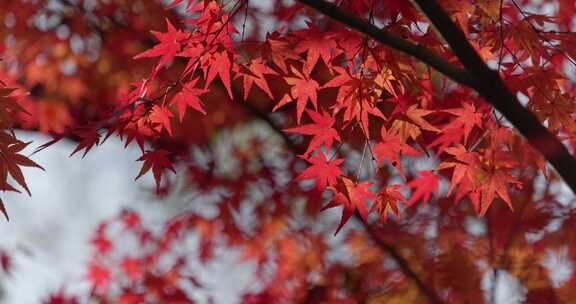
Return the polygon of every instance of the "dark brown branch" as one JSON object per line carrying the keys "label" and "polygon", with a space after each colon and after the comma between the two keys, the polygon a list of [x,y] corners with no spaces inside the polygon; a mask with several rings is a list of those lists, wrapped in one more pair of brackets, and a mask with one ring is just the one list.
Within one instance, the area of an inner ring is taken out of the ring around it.
{"label": "dark brown branch", "polygon": [[298,0],[298,1],[311,7],[325,15],[341,23],[350,28],[362,33],[371,38],[383,44],[413,57],[427,64],[450,78],[456,82],[471,87],[475,87],[474,79],[469,72],[454,65],[435,54],[431,50],[382,30],[376,26],[357,17],[341,9],[337,6],[324,0]]}
{"label": "dark brown branch", "polygon": [[412,56],[417,59],[433,67],[455,81],[473,88],[507,118],[529,142],[534,148],[540,152],[557,171],[572,190],[576,194],[576,161],[565,146],[539,122],[535,115],[521,105],[517,98],[507,87],[497,72],[490,69],[470,44],[464,34],[452,21],[445,11],[434,0],[414,0],[448,43],[466,69],[460,69],[438,57],[427,49],[385,32],[365,21],[344,11],[333,4],[323,0],[298,0],[329,17],[342,23],[347,26],[365,34],[383,44]]}
{"label": "dark brown branch", "polygon": [[489,68],[469,42],[465,35],[444,10],[435,0],[414,0],[447,42],[466,69],[478,80],[475,90],[489,102],[510,121],[529,142],[537,150],[544,156],[562,177],[575,194],[576,192],[576,161],[560,140],[548,131],[530,111],[523,107],[517,98],[508,88],[497,72]]}
{"label": "dark brown branch", "polygon": [[[294,154],[299,155],[304,154],[306,150],[304,146],[296,144],[293,140],[291,140],[287,134],[283,131],[281,127],[276,124],[271,117],[247,101],[239,101],[246,111],[265,122],[271,129],[281,137],[287,146]],[[239,97],[243,95],[237,93],[234,89],[233,93],[236,100],[243,100]]]}

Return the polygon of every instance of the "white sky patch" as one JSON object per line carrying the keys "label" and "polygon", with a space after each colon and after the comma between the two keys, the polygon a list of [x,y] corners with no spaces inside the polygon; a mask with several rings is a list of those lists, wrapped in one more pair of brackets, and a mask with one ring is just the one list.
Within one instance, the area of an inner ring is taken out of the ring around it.
{"label": "white sky patch", "polygon": [[467,232],[468,233],[474,236],[480,237],[485,235],[487,230],[486,228],[485,221],[481,218],[476,217],[472,216],[470,216],[466,218],[465,224],[464,226]]}
{"label": "white sky patch", "polygon": [[557,288],[559,287],[570,279],[574,270],[574,263],[570,260],[569,255],[568,248],[565,246],[557,250],[547,250],[545,260],[541,263],[548,271],[550,279],[554,287]]}
{"label": "white sky patch", "polygon": [[[124,207],[130,206],[142,199],[142,187],[153,187],[151,178],[145,177],[142,181],[134,182],[133,177],[139,166],[134,160],[138,158],[138,152],[134,149],[124,150],[117,140],[113,139],[88,154],[84,160],[79,157],[67,157],[73,149],[72,143],[64,142],[55,145],[32,156],[32,159],[42,165],[46,171],[36,169],[24,168],[25,176],[33,197],[14,193],[6,193],[2,196],[10,217],[10,222],[0,222],[0,232],[3,236],[0,240],[0,248],[7,250],[13,259],[14,264],[13,273],[3,282],[6,293],[5,303],[40,303],[42,298],[49,294],[72,282],[71,290],[88,289],[88,282],[83,280],[86,263],[91,253],[90,240],[96,227],[103,219],[113,217]],[[48,142],[48,138],[42,136],[19,132],[18,137],[24,141],[33,140],[36,145]],[[32,148],[23,154],[28,155]]]}
{"label": "white sky patch", "polygon": [[[47,170],[24,168],[24,173],[32,194],[31,198],[24,194],[6,193],[1,195],[10,216],[10,222],[0,221],[0,249],[5,250],[11,255],[13,265],[11,274],[2,276],[0,288],[4,293],[0,299],[1,303],[33,304],[42,302],[50,294],[62,289],[71,294],[87,292],[90,286],[85,276],[86,267],[92,252],[90,241],[98,224],[103,220],[116,217],[123,208],[130,208],[140,213],[144,222],[160,225],[180,208],[181,204],[158,200],[153,194],[153,178],[148,174],[135,182],[134,178],[142,163],[134,161],[140,156],[136,146],[125,150],[118,139],[112,137],[105,144],[90,151],[83,160],[80,156],[67,157],[74,150],[74,145],[68,142],[61,142],[30,157]],[[225,250],[216,248],[216,259],[206,265],[194,262],[197,276],[207,287],[196,295],[204,304],[207,294],[213,296],[216,303],[236,303],[241,299],[240,294],[248,288],[254,265],[238,261],[240,255],[238,250]],[[34,147],[23,153],[27,155],[37,146],[46,142],[49,138],[33,134],[20,132],[16,135],[23,141],[34,140]],[[196,256],[197,246],[187,246],[191,256]],[[116,248],[122,252],[134,250],[127,242],[124,248]]]}
{"label": "white sky patch", "polygon": [[[503,270],[490,271],[492,270],[486,272],[481,283],[486,299],[494,299],[494,304],[517,304],[524,303],[527,291],[525,287],[521,284],[519,280],[508,272]],[[491,295],[493,291],[495,295]],[[496,278],[494,280],[494,273]]]}

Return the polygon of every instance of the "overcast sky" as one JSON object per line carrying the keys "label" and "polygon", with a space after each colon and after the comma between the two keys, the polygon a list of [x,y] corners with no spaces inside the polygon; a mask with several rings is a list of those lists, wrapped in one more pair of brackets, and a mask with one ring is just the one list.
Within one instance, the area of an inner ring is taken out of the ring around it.
{"label": "overcast sky", "polygon": [[[129,148],[125,151],[117,138],[111,138],[102,146],[94,148],[83,160],[79,156],[67,157],[75,146],[66,142],[59,143],[32,156],[33,160],[42,165],[47,170],[25,170],[26,179],[33,197],[22,194],[6,194],[2,196],[10,215],[10,221],[0,220],[0,248],[10,253],[14,261],[13,274],[0,280],[0,286],[4,289],[5,297],[0,303],[40,303],[48,293],[56,291],[65,286],[70,291],[86,291],[88,287],[84,272],[91,253],[90,240],[96,227],[102,220],[112,218],[118,214],[122,208],[129,207],[139,211],[150,225],[160,225],[173,210],[165,203],[159,204],[148,189],[154,185],[150,174],[135,183],[134,178],[142,164],[134,161],[139,157],[138,150]],[[251,265],[238,263],[236,252],[217,252],[218,262],[200,268],[199,275],[219,303],[238,303],[238,293],[249,284],[247,279],[252,269]],[[18,137],[24,141],[33,140],[36,146],[48,141],[47,137],[26,133],[19,133]]]}

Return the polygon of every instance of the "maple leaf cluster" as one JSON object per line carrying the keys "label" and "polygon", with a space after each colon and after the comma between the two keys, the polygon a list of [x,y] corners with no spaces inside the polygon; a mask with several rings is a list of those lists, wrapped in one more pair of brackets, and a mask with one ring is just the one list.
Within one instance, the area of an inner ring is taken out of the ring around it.
{"label": "maple leaf cluster", "polygon": [[[302,135],[310,140],[301,157],[310,164],[296,179],[314,179],[318,188],[332,192],[333,197],[326,207],[343,206],[343,216],[338,231],[357,210],[365,221],[370,211],[376,211],[386,220],[390,209],[397,215],[399,202],[410,206],[420,202],[426,204],[433,196],[452,195],[456,203],[466,198],[482,216],[495,199],[500,199],[511,207],[510,186],[522,187],[514,173],[520,167],[543,164],[538,157],[517,162],[513,156],[521,150],[530,149],[512,129],[503,124],[487,103],[472,89],[462,86],[451,86],[449,80],[426,68],[421,62],[377,44],[349,29],[335,24],[322,30],[312,21],[295,31],[279,30],[267,33],[263,42],[243,43],[243,35],[234,21],[243,10],[250,9],[249,4],[241,1],[230,7],[211,1],[192,1],[185,7],[186,27],[179,29],[168,20],[166,33],[153,32],[158,44],[134,58],[158,58],[149,77],[137,84],[126,102],[134,107],[128,124],[120,124],[127,128],[136,128],[148,135],[165,132],[173,136],[172,108],[177,110],[180,123],[188,108],[205,115],[201,95],[222,84],[230,102],[250,102],[254,83],[270,99],[273,112],[295,106],[295,127],[286,128],[285,132]],[[368,13],[388,20],[402,13],[405,18],[413,9],[408,3],[390,11],[384,6],[371,8],[359,6],[347,7],[360,15]],[[442,56],[450,57],[450,51],[441,45],[436,37],[421,29],[401,32],[424,46],[435,45]],[[355,170],[345,169],[340,147],[346,145],[361,146],[361,159],[372,159],[370,167],[364,162],[358,162]],[[482,6],[459,12],[477,18],[466,22],[482,28],[497,28],[500,23],[486,21],[494,12]],[[373,178],[362,179],[353,171],[371,170],[368,177],[388,168],[389,164],[395,169],[389,172],[404,179],[404,184],[382,184]],[[439,164],[409,175],[404,172],[402,161],[423,156],[439,160]],[[181,61],[183,66],[176,82],[162,84],[158,77],[162,70],[176,71],[167,63]],[[475,46],[492,55],[506,46],[497,45],[488,37],[480,41],[485,46]],[[165,163],[148,158],[142,172],[155,165],[158,170],[170,167]],[[503,75],[511,74],[516,68],[511,62],[504,62],[501,71]],[[159,93],[158,102],[137,102],[150,99],[156,82]],[[389,23],[383,30],[395,32],[402,28],[399,24]],[[442,179],[451,183],[447,193],[439,193]],[[154,173],[158,185],[161,180],[160,170]],[[294,14],[305,6],[294,4]],[[404,18],[400,22],[410,23],[415,21]],[[140,115],[138,122],[133,122],[134,115]]]}
{"label": "maple leaf cluster", "polygon": [[[166,169],[174,171],[173,162],[186,159],[181,142],[192,143],[197,137],[186,130],[199,122],[209,130],[222,124],[222,109],[242,107],[246,102],[249,112],[281,111],[288,120],[282,127],[289,133],[302,135],[310,141],[300,156],[310,164],[296,179],[314,179],[318,188],[331,192],[333,197],[326,206],[344,206],[341,227],[356,210],[365,221],[372,210],[386,220],[388,205],[426,203],[434,196],[451,195],[456,203],[466,198],[482,216],[494,200],[500,199],[511,207],[510,191],[522,186],[514,173],[520,168],[536,165],[544,172],[543,160],[534,154],[517,161],[514,156],[531,149],[492,109],[473,88],[455,85],[451,80],[412,57],[377,43],[347,27],[332,22],[322,26],[312,20],[326,17],[307,11],[304,5],[296,3],[288,9],[281,6],[271,12],[270,17],[281,22],[293,22],[300,13],[313,18],[295,30],[269,29],[261,41],[254,40],[263,36],[258,32],[246,33],[246,23],[255,23],[260,10],[244,0],[227,4],[214,1],[187,1],[180,14],[187,17],[181,26],[165,18],[166,31],[152,31],[155,44],[132,58],[155,60],[150,73],[140,81],[118,87],[117,103],[97,113],[83,113],[89,121],[75,128],[59,104],[46,103],[52,124],[54,115],[63,119],[57,125],[39,128],[55,134],[55,140],[40,148],[46,147],[65,137],[74,137],[79,143],[73,154],[89,150],[114,134],[124,139],[126,146],[135,141],[141,149],[143,166],[137,178],[152,170],[158,193],[162,192],[162,177]],[[528,97],[528,107],[557,135],[570,133],[571,111],[565,106],[549,107],[550,102],[560,105],[570,96],[563,92],[564,72],[558,64],[538,67],[543,57],[562,62],[554,51],[561,47],[535,38],[544,24],[553,20],[529,14],[511,4],[500,10],[489,2],[456,8],[449,2],[444,5],[447,12],[457,12],[455,22],[472,38],[484,33],[472,43],[486,61],[497,62],[500,73],[512,91]],[[390,20],[379,30],[401,35],[449,60],[455,56],[430,29],[409,28],[413,22],[428,23],[411,4],[390,3],[370,6],[360,0],[341,6],[358,18]],[[405,173],[403,162],[425,156],[438,161],[437,165]],[[360,150],[360,160],[353,169],[344,167],[343,146]],[[503,40],[499,33],[519,31],[528,27],[533,38],[528,46],[526,35],[513,35]],[[98,28],[108,21],[130,34],[130,25],[104,18],[91,26]],[[389,184],[376,178],[382,172],[403,179],[401,183]],[[125,8],[124,1],[97,8],[107,12]],[[85,8],[69,3],[71,13],[88,14]],[[173,1],[164,7],[169,10],[181,5],[183,1]],[[439,191],[443,181],[449,182],[448,192]],[[542,91],[558,92],[558,97],[543,96]],[[397,200],[393,202],[388,197],[393,188]],[[494,17],[505,13],[508,23]],[[224,105],[226,99],[239,105]],[[35,115],[26,125],[35,125]],[[50,85],[44,80],[39,80],[44,88]],[[15,60],[24,61],[22,56],[13,55]],[[559,36],[558,43],[569,43]],[[523,63],[530,57],[533,63]],[[518,15],[526,17],[517,22]]]}
{"label": "maple leaf cluster", "polygon": [[[88,1],[63,1],[55,8],[47,1],[3,1],[0,5],[3,69],[7,79],[0,90],[0,179],[3,191],[17,191],[16,184],[29,193],[21,167],[40,167],[21,152],[28,145],[15,138],[12,128],[31,129],[50,134],[55,139],[40,147],[39,151],[66,137],[78,142],[71,154],[86,153],[113,135],[121,138],[126,146],[135,143],[139,146],[141,167],[135,178],[152,173],[158,194],[166,195],[174,188],[168,170],[186,177],[184,184],[206,193],[225,188],[227,193],[213,193],[227,202],[217,206],[218,221],[192,216],[190,225],[211,236],[218,233],[229,236],[229,246],[242,246],[247,259],[256,260],[260,271],[273,259],[278,267],[262,292],[244,295],[246,303],[262,303],[278,297],[293,302],[314,302],[316,298],[345,302],[347,298],[380,301],[383,283],[400,293],[404,302],[417,302],[423,294],[431,302],[474,302],[479,296],[481,276],[500,267],[529,282],[533,300],[553,289],[542,273],[545,250],[557,250],[559,240],[570,239],[565,230],[546,227],[555,219],[563,227],[573,221],[571,209],[553,193],[559,176],[546,165],[546,159],[571,187],[576,187],[570,174],[576,135],[573,76],[575,41],[573,33],[575,8],[573,1],[437,1],[365,0],[343,1],[270,1],[270,8],[245,0],[138,1],[118,0],[89,5]],[[102,225],[94,242],[98,252],[88,268],[94,297],[115,302],[125,291],[135,301],[158,300],[167,284],[184,302],[188,301],[173,280],[180,280],[180,269],[151,278],[141,263],[154,270],[155,258],[165,253],[162,238],[172,237],[168,228],[159,239],[152,238],[143,226],[125,228],[140,237],[141,246],[154,247],[147,255],[119,262],[107,256],[112,248]],[[318,220],[318,211],[337,207],[343,210],[335,233],[345,232],[345,246],[358,255],[354,265],[327,262],[325,238],[307,228],[293,228],[298,198],[306,201],[306,216]],[[250,186],[268,189],[254,211],[257,218],[252,229],[241,229],[237,213],[253,199]],[[235,132],[225,149],[215,150],[212,144],[231,129],[253,120],[261,121],[255,138]],[[481,237],[465,231],[468,218],[477,218],[488,231]],[[384,254],[390,255],[398,267],[380,267]],[[211,259],[211,240],[203,243],[203,259]],[[410,251],[398,253],[391,244],[400,244]],[[550,5],[560,8],[552,14],[541,13]],[[273,132],[284,142],[267,143]],[[321,279],[304,278],[306,273],[316,271]],[[114,290],[109,286],[118,281],[130,283]],[[357,217],[363,233],[348,221]],[[559,298],[568,298],[569,292],[559,287]],[[130,288],[144,284],[149,294]],[[439,277],[420,269],[438,269]],[[522,233],[541,233],[530,240]],[[374,269],[374,274],[362,276],[357,273]],[[483,257],[486,265],[474,266]],[[510,231],[505,227],[512,216]]]}
{"label": "maple leaf cluster", "polygon": [[[190,276],[198,273],[198,260],[204,267],[218,262],[220,250],[240,250],[238,263],[247,262],[257,265],[250,282],[257,282],[262,288],[246,290],[239,299],[244,303],[327,301],[350,303],[361,300],[374,301],[428,301],[426,294],[414,286],[414,275],[424,284],[442,294],[442,302],[457,303],[468,300],[483,301],[481,279],[494,273],[490,266],[499,268],[497,276],[505,276],[507,271],[525,282],[530,291],[526,298],[535,301],[556,292],[559,300],[571,296],[574,273],[557,287],[547,276],[555,270],[543,266],[556,254],[563,254],[557,244],[571,244],[570,228],[576,215],[570,206],[562,205],[561,193],[551,187],[539,190],[531,186],[520,189],[512,202],[515,213],[510,212],[508,206],[498,205],[491,207],[484,218],[478,218],[467,204],[454,205],[448,198],[435,200],[434,207],[405,209],[402,216],[379,226],[346,225],[340,242],[331,237],[332,225],[318,225],[327,215],[320,211],[321,192],[314,187],[302,187],[278,176],[298,176],[299,158],[282,155],[288,152],[278,148],[280,139],[267,135],[262,143],[257,139],[263,124],[234,128],[229,139],[220,135],[208,150],[218,150],[222,144],[235,153],[223,159],[214,158],[206,165],[200,161],[189,166],[182,202],[170,202],[181,211],[160,224],[146,222],[135,212],[126,210],[116,217],[102,223],[93,236],[94,255],[86,267],[84,279],[91,283],[91,299],[103,301],[170,301],[192,303],[199,294],[215,295],[209,291],[216,287],[198,277]],[[395,202],[402,200],[397,187],[389,187],[380,197],[390,210],[395,210]],[[177,297],[162,293],[159,288],[178,292],[190,283],[194,286]],[[351,190],[351,196],[365,194],[365,184]],[[553,221],[560,221],[561,229],[547,229]],[[73,295],[54,293],[54,297],[77,298]],[[199,199],[191,202],[185,198],[191,193]],[[136,244],[137,251],[127,250],[127,244]],[[522,182],[528,182],[531,174],[526,173]],[[542,234],[536,241],[530,235],[535,233]],[[346,250],[347,254],[338,257],[338,250]],[[384,261],[400,263],[401,267],[390,265]],[[236,166],[227,165],[231,157]],[[298,200],[306,200],[304,207]],[[165,258],[171,263],[160,263]],[[232,145],[225,143],[232,138]]]}
{"label": "maple leaf cluster", "polygon": [[[189,296],[183,281],[191,284],[197,288],[202,287],[193,274],[186,274],[188,268],[187,261],[192,258],[185,254],[178,256],[173,249],[186,235],[183,230],[196,225],[198,220],[203,220],[192,216],[183,216],[167,223],[164,232],[157,236],[149,229],[143,226],[139,215],[126,209],[113,221],[103,223],[98,227],[92,240],[95,249],[87,270],[86,278],[91,284],[91,297],[100,301],[126,303],[160,302],[181,303],[192,303],[193,301]],[[123,239],[116,241],[125,243],[133,241],[137,247],[146,250],[139,250],[137,255],[128,254],[120,257],[114,255],[117,244],[111,239],[111,232],[114,228],[122,230]],[[201,237],[210,241],[211,235],[207,234]]]}
{"label": "maple leaf cluster", "polygon": [[[1,182],[0,190],[5,191],[20,192],[9,180],[8,176],[14,181],[30,195],[31,194],[22,171],[22,167],[33,167],[42,169],[42,167],[33,161],[21,152],[32,142],[23,142],[18,139],[12,129],[16,123],[15,119],[16,115],[25,113],[29,115],[19,102],[19,100],[25,93],[17,89],[6,87],[5,83],[0,80],[0,184]],[[1,198],[0,201],[0,210],[8,220],[8,214]]]}

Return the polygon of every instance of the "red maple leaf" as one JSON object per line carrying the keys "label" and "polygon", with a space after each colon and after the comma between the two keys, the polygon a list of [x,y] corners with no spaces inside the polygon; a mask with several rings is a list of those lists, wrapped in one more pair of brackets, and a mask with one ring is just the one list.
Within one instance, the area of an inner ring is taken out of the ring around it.
{"label": "red maple leaf", "polygon": [[171,119],[173,116],[172,112],[168,108],[157,105],[154,105],[151,112],[149,116],[150,122],[156,127],[159,132],[163,129],[166,129],[169,135],[172,135]]}
{"label": "red maple leaf", "polygon": [[131,229],[136,230],[141,227],[142,223],[142,221],[139,214],[133,211],[129,210],[123,210],[121,214],[121,219],[126,229]]}
{"label": "red maple leaf", "polygon": [[414,104],[409,107],[406,111],[405,114],[414,124],[418,125],[421,129],[430,131],[435,132],[441,132],[439,129],[432,125],[427,121],[423,117],[434,113],[434,111],[427,110],[418,108],[418,105]]}
{"label": "red maple leaf", "polygon": [[453,171],[451,180],[447,195],[451,195],[452,191],[458,187],[459,187],[459,194],[457,194],[457,200],[465,193],[471,190],[478,174],[482,170],[478,153],[467,151],[465,147],[461,144],[457,146],[448,148],[444,152],[455,157],[456,161],[443,161],[438,167],[439,170],[449,168],[453,168]]}
{"label": "red maple leaf", "polygon": [[513,209],[512,203],[508,192],[508,184],[513,184],[521,188],[521,183],[506,171],[502,170],[491,170],[481,181],[479,189],[481,196],[481,202],[480,215],[483,216],[486,212],[496,196],[499,196],[507,205],[512,211]]}
{"label": "red maple leaf", "polygon": [[101,224],[96,231],[95,235],[91,241],[92,244],[95,248],[97,253],[102,256],[105,256],[109,254],[113,248],[113,244],[108,237],[107,238],[105,227],[106,229],[106,225]]}
{"label": "red maple leaf", "polygon": [[395,133],[391,130],[387,130],[384,126],[381,129],[381,141],[375,145],[373,150],[378,163],[381,163],[387,160],[398,170],[402,177],[405,177],[400,158],[402,155],[407,156],[419,156],[421,153],[410,145],[401,142],[400,134]]}
{"label": "red maple leaf", "polygon": [[[463,144],[456,147],[447,148],[445,152],[455,157],[456,161],[444,161],[438,167],[439,170],[449,168],[453,168],[452,179],[448,191],[448,196],[457,187],[459,188],[456,200],[467,194],[479,215],[483,216],[493,201],[497,196],[501,198],[512,211],[512,203],[508,193],[508,183],[521,187],[521,183],[504,168],[509,165],[509,161],[499,161],[501,167],[497,169],[489,165],[492,163],[482,164],[479,153],[467,151]],[[491,155],[499,155],[495,153]]]}
{"label": "red maple leaf", "polygon": [[481,112],[477,112],[474,104],[470,103],[464,103],[463,108],[447,109],[442,111],[458,116],[458,117],[444,127],[444,129],[457,128],[462,130],[464,138],[464,141],[466,141],[470,133],[475,126],[480,127],[482,126],[482,121],[483,115]]}
{"label": "red maple leaf", "polygon": [[164,150],[157,150],[153,151],[147,151],[136,161],[145,161],[139,173],[135,179],[136,180],[145,174],[151,169],[152,169],[158,192],[159,190],[161,179],[162,174],[165,169],[168,169],[175,173],[175,169],[173,167],[171,162],[168,158],[169,152]]}
{"label": "red maple leaf", "polygon": [[10,274],[12,270],[12,262],[11,258],[6,252],[2,251],[0,251],[0,265],[2,269],[6,274]]}
{"label": "red maple leaf", "polygon": [[275,71],[268,67],[261,58],[251,61],[249,68],[245,68],[241,65],[239,77],[243,77],[244,97],[245,101],[247,99],[250,91],[254,83],[268,95],[271,99],[275,99],[263,75],[278,75]]}
{"label": "red maple leaf", "polygon": [[123,304],[137,304],[144,303],[146,302],[145,298],[146,300],[145,294],[138,293],[130,290],[123,293],[123,294],[118,297],[118,303]]}
{"label": "red maple leaf", "polygon": [[153,78],[159,70],[174,58],[181,49],[181,42],[188,37],[188,34],[176,29],[168,19],[166,19],[167,29],[167,33],[152,31],[152,33],[160,43],[154,46],[154,47],[133,57],[136,59],[154,57],[161,57],[159,61],[155,67],[151,78]]}
{"label": "red maple leaf", "polygon": [[202,114],[206,114],[205,110],[203,109],[202,102],[199,98],[199,96],[207,92],[207,89],[196,88],[195,85],[198,79],[195,79],[187,83],[186,83],[181,91],[175,95],[171,102],[177,106],[178,109],[179,119],[181,123],[186,112],[187,107],[191,107]]}
{"label": "red maple leaf", "polygon": [[58,293],[50,295],[50,296],[46,302],[43,303],[52,304],[78,304],[79,300],[74,296],[69,296],[65,294],[63,290],[59,290]]}
{"label": "red maple leaf", "polygon": [[370,137],[369,130],[369,115],[375,116],[385,121],[386,118],[376,105],[380,100],[376,95],[370,94],[367,90],[374,81],[362,78],[361,74],[357,73],[353,73],[344,68],[335,66],[333,68],[339,75],[333,78],[322,86],[325,88],[338,87],[337,103],[332,108],[335,114],[344,110],[343,120],[346,124],[354,121],[360,123],[361,129],[367,139]]}
{"label": "red maple leaf", "polygon": [[285,60],[297,60],[299,57],[297,53],[293,49],[289,43],[278,38],[279,32],[267,33],[267,42],[266,40],[267,47],[265,51],[269,54],[271,58],[273,63],[284,73],[288,73],[288,67]]}
{"label": "red maple leaf", "polygon": [[351,202],[355,206],[363,220],[366,221],[368,214],[366,204],[368,200],[374,200],[375,198],[373,191],[369,189],[374,183],[372,182],[367,182],[355,183],[348,179],[342,178],[347,191]]}
{"label": "red maple leaf", "polygon": [[333,127],[336,119],[328,113],[324,112],[321,114],[311,110],[306,111],[314,123],[300,126],[295,128],[285,129],[284,132],[297,133],[307,135],[314,135],[304,155],[305,159],[310,153],[324,144],[327,152],[330,152],[334,140],[341,141],[340,137],[336,130]]}
{"label": "red maple leaf", "polygon": [[378,212],[383,220],[387,220],[389,211],[390,211],[397,217],[399,217],[399,213],[398,202],[406,203],[406,200],[402,194],[398,190],[403,186],[399,185],[391,185],[382,188],[378,193],[375,201],[371,208],[370,212],[374,211]]}
{"label": "red maple leaf", "polygon": [[97,130],[98,129],[92,128],[88,128],[79,132],[76,132],[82,139],[75,149],[70,155],[71,156],[84,149],[84,154],[83,152],[82,158],[84,158],[91,149],[99,144],[100,144],[100,135]]}
{"label": "red maple leaf", "polygon": [[314,68],[319,58],[322,58],[325,63],[329,64],[331,56],[331,51],[336,49],[336,42],[331,38],[331,34],[321,31],[313,22],[307,22],[308,29],[296,32],[295,35],[300,38],[295,50],[297,53],[307,52],[306,69],[310,71]]}
{"label": "red maple leaf", "polygon": [[88,278],[92,284],[95,291],[104,294],[107,292],[111,281],[111,273],[109,269],[105,267],[94,262],[91,262],[88,268],[88,275],[87,273]]}
{"label": "red maple leaf", "polygon": [[231,87],[231,71],[232,63],[230,59],[230,55],[226,51],[213,53],[210,57],[210,59],[205,61],[205,69],[207,69],[206,79],[205,86],[205,90],[211,84],[217,75],[219,76],[228,93],[229,97],[233,100],[233,93]]}
{"label": "red maple leaf", "polygon": [[[27,185],[23,174],[19,166],[30,167],[35,167],[44,170],[43,168],[25,156],[19,153],[32,142],[25,143],[18,140],[14,137],[11,136],[7,137],[10,142],[9,144],[0,144],[0,176],[4,177],[2,180],[1,190],[8,191],[13,191],[20,192],[7,183],[6,178],[8,174],[30,195],[31,195],[30,191]],[[6,213],[3,214],[7,217]]]}
{"label": "red maple leaf", "polygon": [[327,160],[325,154],[320,152],[307,159],[312,165],[305,169],[297,178],[297,180],[312,179],[316,179],[316,187],[321,190],[325,189],[329,186],[333,186],[337,183],[337,178],[343,174],[339,166],[343,161],[343,159]]}
{"label": "red maple leaf", "polygon": [[273,111],[295,100],[296,98],[297,108],[297,123],[300,124],[301,118],[307,103],[309,99],[312,103],[315,109],[317,108],[317,96],[320,86],[314,79],[310,78],[297,70],[297,69],[291,66],[293,74],[297,77],[286,77],[285,80],[291,86],[290,95],[285,95],[273,109]]}
{"label": "red maple leaf", "polygon": [[457,116],[457,118],[452,120],[451,122],[443,126],[441,135],[427,146],[432,147],[439,146],[439,150],[443,150],[449,146],[462,141],[463,138],[465,144],[474,126],[481,127],[483,122],[482,123],[483,114],[477,111],[473,104],[465,102],[462,108],[447,109],[441,111]]}
{"label": "red maple leaf", "polygon": [[366,221],[368,216],[368,211],[366,205],[369,200],[373,200],[376,198],[374,192],[370,188],[373,184],[373,182],[366,181],[368,182],[355,183],[351,180],[345,177],[341,177],[347,196],[335,188],[331,188],[335,193],[333,199],[321,210],[324,210],[342,205],[343,207],[343,211],[340,223],[335,233],[335,236],[347,222],[354,213],[357,210],[363,220]]}
{"label": "red maple leaf", "polygon": [[440,178],[436,175],[430,170],[423,171],[419,171],[420,177],[414,179],[406,185],[411,188],[415,189],[410,200],[406,203],[410,206],[416,202],[420,200],[425,204],[430,200],[432,193],[436,193],[438,196],[438,189]]}

